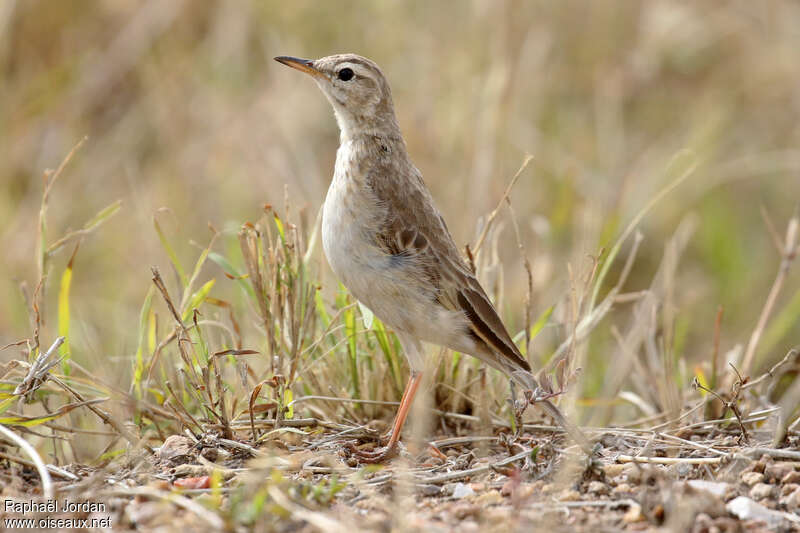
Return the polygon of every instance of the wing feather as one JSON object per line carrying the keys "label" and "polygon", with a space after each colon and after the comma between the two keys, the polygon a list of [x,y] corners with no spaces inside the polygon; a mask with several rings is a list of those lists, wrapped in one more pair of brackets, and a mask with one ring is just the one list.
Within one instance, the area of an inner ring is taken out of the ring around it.
{"label": "wing feather", "polygon": [[530,372],[530,366],[517,348],[487,295],[461,255],[418,170],[409,163],[405,168],[391,168],[389,164],[397,164],[395,159],[378,164],[369,174],[368,182],[379,203],[387,206],[385,218],[376,231],[376,242],[389,254],[400,257],[413,258],[435,293],[434,299],[447,309],[462,311],[466,317],[470,333],[481,348],[495,355],[499,367],[511,372],[521,369]]}

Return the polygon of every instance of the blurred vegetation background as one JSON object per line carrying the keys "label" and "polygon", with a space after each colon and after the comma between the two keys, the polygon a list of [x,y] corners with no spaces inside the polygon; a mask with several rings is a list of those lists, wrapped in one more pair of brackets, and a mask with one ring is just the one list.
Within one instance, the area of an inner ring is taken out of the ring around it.
{"label": "blurred vegetation background", "polygon": [[[139,313],[156,264],[171,282],[171,266],[152,223],[155,216],[183,264],[191,266],[209,239],[208,223],[223,232],[214,249],[240,259],[236,234],[242,223],[259,218],[266,202],[283,211],[284,191],[312,225],[331,177],[339,134],[329,106],[312,81],[272,61],[277,54],[310,58],[350,51],[375,59],[391,82],[398,116],[411,152],[459,244],[474,242],[484,216],[494,208],[526,153],[535,155],[512,192],[511,200],[533,276],[532,317],[555,305],[555,313],[532,349],[541,358],[566,338],[569,320],[570,266],[578,279],[636,215],[674,176],[669,167],[677,156],[698,165],[691,177],[655,206],[638,226],[644,238],[625,291],[640,291],[650,286],[668,242],[683,221],[688,239],[676,271],[670,306],[676,356],[691,363],[710,358],[717,307],[723,306],[721,351],[747,343],[781,263],[761,209],[782,233],[800,198],[800,3],[787,1],[650,2],[479,0],[460,2],[327,2],[131,0],[82,1],[4,0],[0,12],[0,346],[32,335],[30,317],[20,284],[31,294],[36,286],[36,231],[45,168],[55,168],[80,138],[89,137],[52,190],[47,224],[54,237],[79,228],[102,208],[120,199],[123,208],[80,244],[72,281],[70,341],[73,359],[125,384],[138,340]],[[527,276],[507,210],[502,212],[483,279],[513,332],[523,329]],[[784,283],[756,357],[759,369],[781,358],[800,336],[800,275],[795,268]],[[597,390],[619,348],[608,327],[597,331],[588,347],[588,395]],[[73,248],[68,245],[49,263],[42,336],[48,346],[57,331],[55,315],[59,281]],[[241,303],[233,281],[225,279],[216,263],[207,262],[203,276],[219,278],[212,294]],[[320,275],[329,299],[337,286],[317,246]],[[260,342],[251,323],[248,348]],[[0,361],[17,356],[5,350]]]}

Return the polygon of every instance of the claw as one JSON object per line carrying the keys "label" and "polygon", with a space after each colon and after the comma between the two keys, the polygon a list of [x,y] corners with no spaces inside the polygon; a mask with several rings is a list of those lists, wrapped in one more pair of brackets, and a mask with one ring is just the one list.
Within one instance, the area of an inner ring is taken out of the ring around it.
{"label": "claw", "polygon": [[368,464],[376,464],[390,459],[396,456],[398,452],[398,447],[397,445],[381,447],[374,450],[362,450],[356,447],[352,442],[347,442],[344,447],[347,451],[358,460],[359,463]]}

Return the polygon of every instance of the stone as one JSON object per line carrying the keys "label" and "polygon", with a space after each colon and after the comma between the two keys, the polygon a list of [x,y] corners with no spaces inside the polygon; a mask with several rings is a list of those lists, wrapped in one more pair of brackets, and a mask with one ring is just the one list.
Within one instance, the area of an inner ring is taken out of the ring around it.
{"label": "stone", "polygon": [[605,483],[598,481],[591,481],[588,486],[587,491],[588,493],[596,495],[607,495],[609,492],[609,488]]}
{"label": "stone", "polygon": [[627,494],[632,492],[632,488],[629,484],[625,483],[620,483],[611,491],[615,494]]}
{"label": "stone", "polygon": [[765,499],[771,497],[773,490],[773,486],[765,483],[758,483],[754,485],[750,491],[750,496],[755,500],[760,500]]}
{"label": "stone", "polygon": [[783,462],[773,462],[775,463],[765,465],[764,473],[765,479],[770,483],[776,483],[789,474],[794,471],[794,467],[792,464]]}
{"label": "stone", "polygon": [[747,472],[742,474],[741,478],[744,483],[750,487],[762,482],[765,477],[763,473],[752,471],[754,472]]}
{"label": "stone", "polygon": [[692,465],[688,463],[684,462],[678,462],[668,467],[668,470],[671,476],[671,477],[684,478],[690,474],[692,469]]}
{"label": "stone", "polygon": [[727,511],[742,520],[752,520],[763,521],[770,527],[776,527],[783,522],[792,522],[795,527],[800,527],[800,517],[786,513],[771,510],[747,497],[740,496],[727,503],[726,507]]}
{"label": "stone", "polygon": [[463,483],[456,483],[452,491],[452,497],[455,499],[461,499],[473,496],[475,493],[473,489],[470,486]]}
{"label": "stone", "polygon": [[800,471],[794,470],[787,473],[781,480],[781,484],[800,484]]}
{"label": "stone", "polygon": [[481,510],[479,506],[474,504],[459,504],[452,509],[453,516],[459,520],[463,520],[468,517],[475,517],[479,516]]}
{"label": "stone", "polygon": [[158,450],[157,455],[160,460],[173,460],[179,457],[188,456],[192,455],[192,451],[194,447],[194,442],[190,439],[182,435],[170,435],[164,442],[162,446]]}
{"label": "stone", "polygon": [[503,503],[503,497],[498,490],[494,489],[481,494],[475,499],[475,503],[481,506],[497,505],[498,504]]}
{"label": "stone", "polygon": [[580,501],[581,497],[580,493],[575,490],[571,489],[564,489],[557,497],[557,501]]}
{"label": "stone", "polygon": [[623,521],[628,524],[645,521],[646,519],[645,515],[643,514],[641,506],[637,503],[631,503],[628,509],[625,513],[623,517]]}
{"label": "stone", "polygon": [[701,480],[690,480],[686,483],[693,489],[706,491],[720,498],[723,498],[730,487],[729,483]]}
{"label": "stone", "polygon": [[615,478],[621,475],[623,472],[625,465],[621,464],[613,463],[615,464],[604,465],[603,470],[604,474],[609,478]]}
{"label": "stone", "polygon": [[786,508],[789,512],[796,513],[800,510],[800,487],[791,493],[781,497],[779,501],[780,505]]}

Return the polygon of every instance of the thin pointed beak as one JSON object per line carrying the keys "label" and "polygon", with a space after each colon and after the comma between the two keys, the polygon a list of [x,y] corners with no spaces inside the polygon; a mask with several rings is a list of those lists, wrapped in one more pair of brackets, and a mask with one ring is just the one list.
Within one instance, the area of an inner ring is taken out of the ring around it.
{"label": "thin pointed beak", "polygon": [[278,62],[290,67],[317,77],[324,77],[324,74],[318,70],[313,65],[313,60],[304,59],[287,56],[279,56],[274,58]]}

